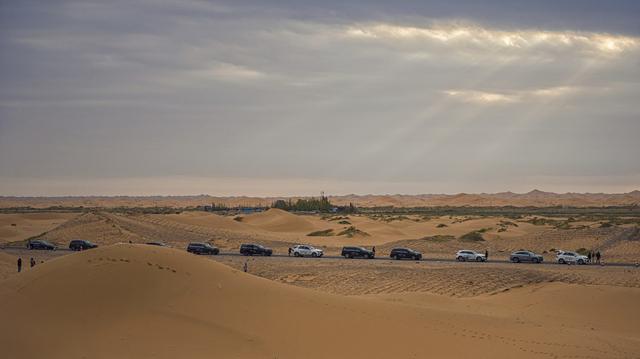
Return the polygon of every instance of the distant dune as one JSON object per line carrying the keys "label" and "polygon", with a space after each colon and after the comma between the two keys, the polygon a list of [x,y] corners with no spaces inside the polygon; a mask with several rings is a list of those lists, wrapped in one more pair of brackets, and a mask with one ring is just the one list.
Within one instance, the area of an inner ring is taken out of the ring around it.
{"label": "distant dune", "polygon": [[10,358],[352,358],[470,357],[488,358],[589,357],[623,358],[637,356],[639,311],[633,309],[640,298],[639,289],[548,284],[490,296],[467,299],[413,295],[405,297],[346,297],[281,284],[240,272],[210,260],[173,249],[122,244],[59,257],[0,282],[0,349],[3,357]]}
{"label": "distant dune", "polygon": [[[465,206],[515,206],[519,207],[532,206],[537,207],[560,206],[591,207],[640,205],[640,191],[636,190],[628,193],[615,194],[597,193],[557,193],[534,190],[527,193],[520,194],[511,192],[471,194],[462,193],[453,195],[443,194],[397,195],[356,195],[330,196],[332,203],[339,205],[347,205],[351,203],[363,207],[373,207],[386,206],[404,207]],[[143,197],[129,196],[47,197],[0,197],[0,208],[15,207],[27,207],[42,208],[54,206],[75,207],[81,206],[88,207],[177,207],[189,207],[207,205],[212,203],[223,204],[233,207],[240,206],[268,206],[278,199],[296,199],[305,197],[216,197],[205,195],[197,196],[149,196]]]}

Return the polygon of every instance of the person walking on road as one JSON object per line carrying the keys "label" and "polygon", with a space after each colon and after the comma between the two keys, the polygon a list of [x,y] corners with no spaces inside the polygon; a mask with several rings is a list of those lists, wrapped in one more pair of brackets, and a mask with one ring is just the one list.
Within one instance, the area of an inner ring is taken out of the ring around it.
{"label": "person walking on road", "polygon": [[245,261],[243,268],[244,272],[247,273],[248,271],[248,261],[249,260]]}
{"label": "person walking on road", "polygon": [[588,260],[591,264],[592,260],[592,253],[590,250],[587,255],[588,259]]}
{"label": "person walking on road", "polygon": [[376,251],[375,246],[373,246],[372,249],[373,254],[375,255]]}
{"label": "person walking on road", "polygon": [[22,264],[22,259],[19,257],[17,260],[17,270],[19,274],[21,272]]}
{"label": "person walking on road", "polygon": [[30,267],[34,267],[36,264],[36,262],[32,256],[30,259]]}
{"label": "person walking on road", "polygon": [[291,256],[292,249],[290,246],[288,249],[288,256]]}
{"label": "person walking on road", "polygon": [[488,260],[489,255],[488,250],[485,250],[485,260]]}
{"label": "person walking on road", "polygon": [[599,264],[601,263],[601,254],[598,250],[596,253],[596,263]]}

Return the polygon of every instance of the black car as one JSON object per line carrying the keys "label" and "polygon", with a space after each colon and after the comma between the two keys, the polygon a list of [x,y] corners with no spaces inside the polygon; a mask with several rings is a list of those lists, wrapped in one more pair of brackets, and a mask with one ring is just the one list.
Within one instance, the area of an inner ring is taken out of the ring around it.
{"label": "black car", "polygon": [[373,259],[375,257],[375,253],[373,251],[366,249],[362,247],[343,247],[341,254],[343,256],[346,258],[353,258],[357,257],[369,259]]}
{"label": "black car", "polygon": [[207,243],[190,243],[187,248],[187,251],[191,253],[198,254],[208,254],[217,255],[219,254],[219,250],[218,248]]}
{"label": "black car", "polygon": [[47,241],[43,240],[32,240],[28,242],[27,247],[32,250],[56,250],[57,248],[55,245]]}
{"label": "black car", "polygon": [[73,240],[69,243],[69,247],[71,250],[78,251],[89,249],[96,248],[99,246],[87,240],[83,240],[75,239],[77,240]]}
{"label": "black car", "polygon": [[404,259],[422,260],[422,255],[421,253],[408,248],[393,248],[390,254],[390,257],[397,260]]}
{"label": "black car", "polygon": [[271,256],[273,252],[272,249],[263,246],[258,244],[242,244],[240,248],[240,254],[247,256],[257,255],[270,256]]}
{"label": "black car", "polygon": [[516,251],[510,255],[510,260],[515,263],[526,262],[537,263],[541,263],[543,262],[543,258],[542,256],[529,251]]}

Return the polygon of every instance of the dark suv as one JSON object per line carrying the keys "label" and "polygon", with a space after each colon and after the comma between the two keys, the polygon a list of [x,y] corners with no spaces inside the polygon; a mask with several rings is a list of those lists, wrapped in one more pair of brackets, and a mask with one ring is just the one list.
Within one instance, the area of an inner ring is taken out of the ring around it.
{"label": "dark suv", "polygon": [[75,239],[77,240],[73,240],[69,243],[69,247],[71,250],[78,251],[89,249],[96,248],[99,246],[87,240],[83,240]]}
{"label": "dark suv", "polygon": [[219,254],[219,250],[218,248],[207,243],[190,243],[187,248],[187,251],[191,253],[198,254],[208,254],[217,255]]}
{"label": "dark suv", "polygon": [[366,249],[362,247],[343,247],[341,254],[343,256],[346,258],[353,258],[357,257],[369,259],[373,259],[375,257],[375,253],[373,251]]}
{"label": "dark suv", "polygon": [[258,244],[242,244],[240,248],[240,254],[247,256],[257,255],[270,256],[271,256],[273,252],[272,249],[263,246]]}
{"label": "dark suv", "polygon": [[526,262],[538,263],[542,263],[543,261],[543,257],[532,252],[528,251],[516,251],[510,255],[510,260],[515,263]]}
{"label": "dark suv", "polygon": [[393,248],[390,254],[390,257],[397,260],[404,259],[422,260],[422,255],[421,253],[408,248]]}
{"label": "dark suv", "polygon": [[27,247],[32,250],[56,250],[57,248],[55,245],[47,241],[43,240],[32,240],[28,242]]}

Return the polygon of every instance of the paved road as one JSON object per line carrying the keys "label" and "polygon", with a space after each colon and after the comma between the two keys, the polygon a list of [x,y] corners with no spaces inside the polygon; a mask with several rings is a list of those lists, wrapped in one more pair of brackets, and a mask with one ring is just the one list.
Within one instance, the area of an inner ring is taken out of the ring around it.
{"label": "paved road", "polygon": [[[0,250],[17,255],[25,255],[26,253],[41,254],[45,254],[51,256],[59,256],[72,253],[74,252],[67,248],[60,248],[54,251],[38,250],[30,250],[20,247],[2,247]],[[335,259],[341,259],[348,260],[341,256],[331,255],[327,255],[320,258],[304,257],[304,258],[286,255],[284,254],[273,254],[271,258],[287,258],[291,260],[312,260]],[[458,263],[463,266],[465,263],[457,261],[456,259],[436,258],[424,258],[419,262],[432,263]],[[490,259],[487,263],[511,265],[526,265],[528,264],[535,265],[531,263],[513,263],[506,259]],[[606,266],[611,267],[637,267],[636,263],[607,263]],[[385,256],[372,259],[351,259],[354,260],[388,261],[393,259]],[[228,252],[221,252],[219,256],[242,256],[240,253]],[[554,261],[547,261],[536,265],[552,265],[556,266],[561,265]],[[469,262],[473,264],[477,262]],[[596,265],[590,265],[591,267]]]}

